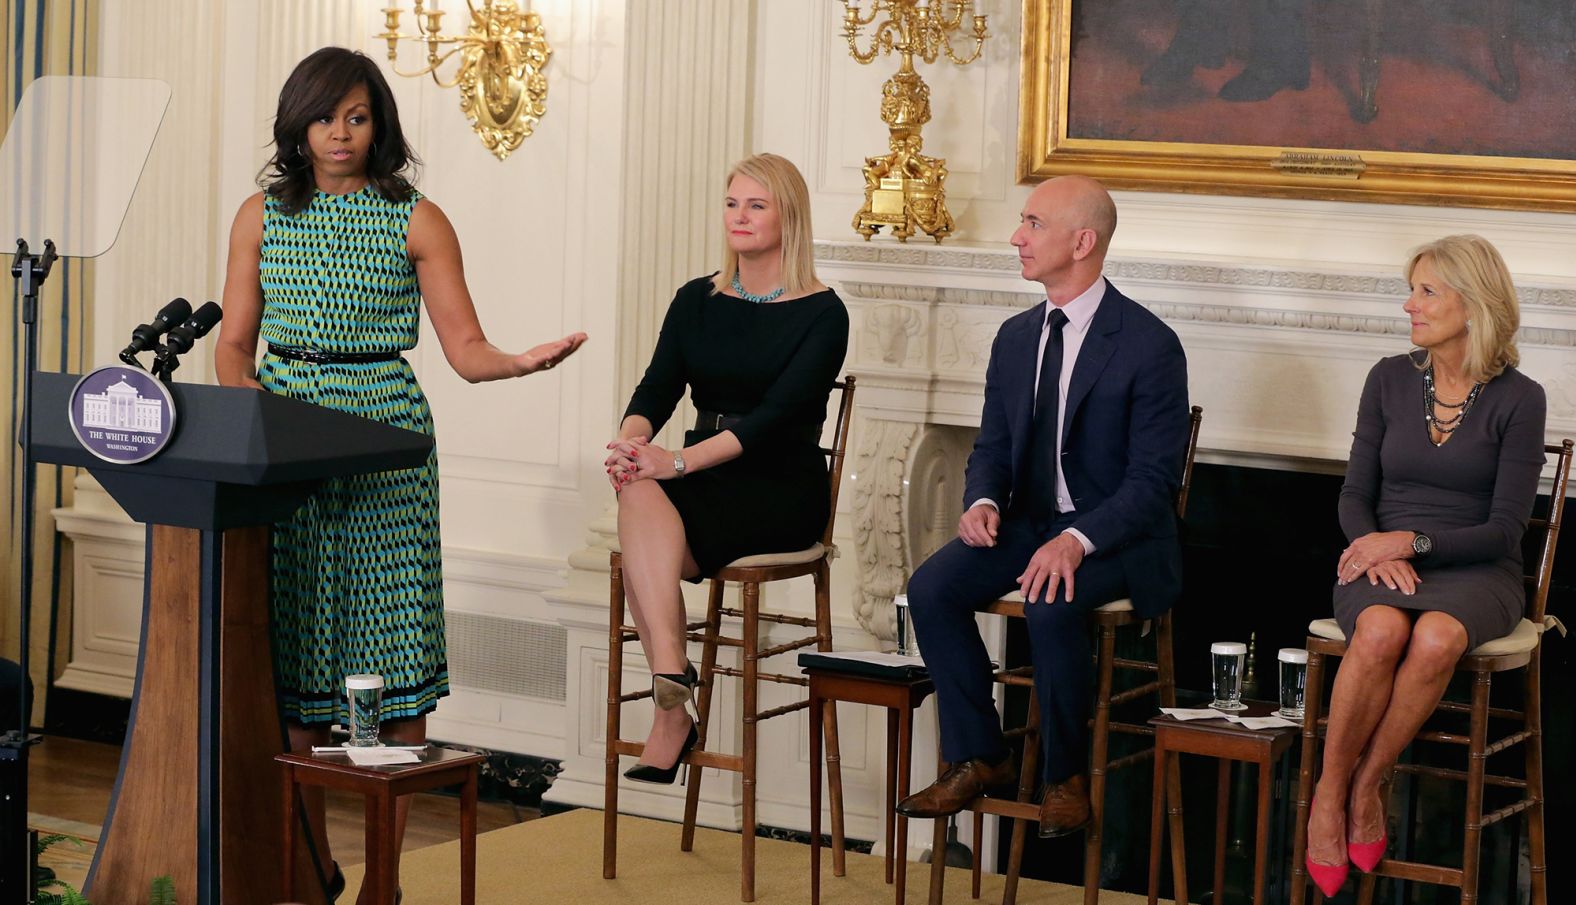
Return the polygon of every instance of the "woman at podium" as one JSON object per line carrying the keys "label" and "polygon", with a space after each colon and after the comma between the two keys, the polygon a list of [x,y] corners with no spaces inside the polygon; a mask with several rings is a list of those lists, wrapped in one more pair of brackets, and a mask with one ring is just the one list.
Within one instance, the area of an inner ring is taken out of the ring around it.
{"label": "woman at podium", "polygon": [[[469,382],[514,378],[550,368],[574,352],[587,337],[578,333],[513,355],[487,341],[465,283],[457,234],[440,209],[414,189],[406,174],[416,160],[402,133],[394,98],[377,65],[362,53],[325,47],[300,62],[280,91],[274,128],[275,153],[258,178],[263,190],[244,201],[232,225],[224,296],[224,320],[215,355],[219,382],[277,393],[431,435],[435,431],[427,400],[403,352],[416,346],[422,301],[450,366]],[[329,480],[292,518],[273,529],[272,606],[275,660],[292,749],[328,744],[330,727],[342,718],[346,675],[372,672],[384,678],[384,738],[406,744],[425,742],[425,716],[448,691],[439,530],[437,453],[422,468]],[[318,852],[327,853],[321,793],[305,802]],[[397,821],[402,836],[408,802],[400,801]],[[268,344],[258,367],[258,339]],[[343,889],[336,866],[331,888]]]}

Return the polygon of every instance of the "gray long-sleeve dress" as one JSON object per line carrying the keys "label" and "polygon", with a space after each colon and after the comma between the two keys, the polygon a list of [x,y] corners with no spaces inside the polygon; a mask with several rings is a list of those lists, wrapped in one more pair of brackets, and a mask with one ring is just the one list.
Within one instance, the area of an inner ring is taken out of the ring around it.
{"label": "gray long-sleeve dress", "polygon": [[1375,531],[1407,530],[1428,534],[1435,546],[1428,557],[1411,561],[1421,580],[1414,596],[1369,583],[1366,577],[1333,590],[1334,615],[1349,639],[1360,613],[1370,605],[1385,605],[1407,610],[1445,612],[1459,621],[1467,631],[1470,648],[1510,633],[1525,609],[1521,546],[1544,461],[1545,395],[1541,386],[1512,367],[1488,383],[1455,432],[1438,448],[1432,443],[1425,417],[1423,373],[1414,366],[1416,352],[1380,360],[1369,373],[1362,396],[1346,477],[1339,500],[1339,522],[1349,541]]}

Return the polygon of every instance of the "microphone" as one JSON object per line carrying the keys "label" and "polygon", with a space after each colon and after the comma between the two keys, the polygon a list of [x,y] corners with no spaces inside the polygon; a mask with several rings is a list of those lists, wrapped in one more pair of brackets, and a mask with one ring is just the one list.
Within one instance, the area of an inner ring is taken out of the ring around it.
{"label": "microphone", "polygon": [[150,323],[137,326],[133,332],[131,342],[120,354],[120,359],[125,362],[140,367],[135,358],[138,353],[157,345],[158,338],[174,329],[191,315],[191,305],[185,298],[176,298],[164,306]]}
{"label": "microphone", "polygon": [[183,354],[190,350],[197,339],[204,337],[222,319],[222,307],[216,303],[209,300],[179,326],[169,331],[167,338],[167,344],[170,354],[175,355]]}

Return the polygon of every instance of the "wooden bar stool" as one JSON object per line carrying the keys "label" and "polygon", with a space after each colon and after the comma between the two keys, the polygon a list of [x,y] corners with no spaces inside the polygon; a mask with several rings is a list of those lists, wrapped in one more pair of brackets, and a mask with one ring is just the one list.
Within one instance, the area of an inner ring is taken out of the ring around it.
{"label": "wooden bar stool", "polygon": [[[1463,655],[1455,670],[1473,675],[1470,703],[1442,700],[1435,711],[1469,716],[1468,733],[1423,729],[1414,740],[1466,747],[1467,759],[1465,771],[1397,763],[1395,771],[1466,782],[1463,849],[1460,868],[1385,858],[1359,881],[1359,903],[1371,905],[1377,876],[1456,887],[1464,904],[1477,902],[1482,828],[1525,813],[1530,856],[1530,901],[1535,905],[1547,905],[1540,678],[1542,635],[1558,622],[1547,614],[1547,600],[1572,461],[1573,442],[1567,438],[1559,445],[1547,445],[1544,452],[1557,456],[1548,516],[1529,520],[1528,535],[1541,530],[1542,541],[1534,573],[1524,578],[1528,593],[1526,616],[1511,634],[1485,643]],[[1323,701],[1324,658],[1344,656],[1347,641],[1334,619],[1320,619],[1309,625],[1307,686],[1292,863],[1291,905],[1302,905],[1308,887],[1306,866],[1307,826],[1316,768],[1320,763],[1320,739],[1328,724]],[[1489,706],[1489,690],[1494,673],[1522,669],[1524,695],[1521,710]],[[1487,758],[1519,744],[1524,754],[1524,778],[1486,773]],[[1488,786],[1521,790],[1509,803],[1485,814],[1485,791]],[[1490,743],[1487,737],[1490,719],[1509,721],[1514,730]],[[1313,902],[1324,900],[1320,890],[1313,888]]]}
{"label": "wooden bar stool", "polygon": [[284,798],[284,833],[283,895],[288,900],[295,898],[293,864],[288,853],[294,852],[298,820],[297,798],[300,786],[320,786],[358,793],[365,798],[366,885],[375,903],[394,903],[398,854],[395,821],[395,801],[401,796],[460,785],[460,835],[461,905],[475,905],[476,806],[478,765],[486,759],[484,755],[428,745],[417,764],[356,766],[342,753],[299,754],[286,752],[273,758],[281,767]]}
{"label": "wooden bar stool", "polygon": [[[1112,708],[1153,694],[1161,707],[1175,707],[1175,678],[1172,651],[1173,615],[1170,611],[1150,621],[1136,615],[1130,600],[1123,599],[1098,608],[1091,617],[1099,636],[1095,657],[1096,697],[1091,727],[1090,801],[1091,819],[1085,834],[1084,905],[1098,903],[1105,791],[1108,774],[1143,762],[1154,754],[1152,746],[1115,760],[1108,758],[1111,732],[1153,738],[1154,730],[1148,725],[1110,719]],[[1028,825],[1039,820],[1039,805],[1033,801],[1038,781],[1039,719],[1032,667],[1017,667],[997,672],[998,683],[1031,689],[1026,725],[1005,734],[1025,739],[1018,792],[1014,800],[978,797],[966,807],[977,815],[992,814],[1014,821],[1003,905],[1014,905]],[[1172,763],[1167,780],[1172,836],[1172,865],[1177,905],[1187,903],[1179,769]],[[1153,660],[1118,658],[1115,653],[1116,629],[1136,626],[1154,635],[1155,652]],[[1190,429],[1177,501],[1178,517],[1185,515],[1203,410],[1194,405],[1190,412]],[[982,819],[974,820],[972,897],[980,897],[982,865]],[[982,612],[1014,618],[1024,618],[1022,597],[1016,593],[988,605]],[[1113,694],[1114,673],[1117,669],[1152,674],[1155,679]],[[938,858],[932,861],[930,905],[941,904],[944,884],[944,863]],[[946,821],[936,821],[934,851],[943,851]]]}
{"label": "wooden bar stool", "polygon": [[[741,868],[741,901],[754,902],[757,762],[757,728],[762,721],[808,708],[807,699],[762,712],[758,704],[760,681],[807,686],[807,678],[760,671],[760,661],[809,646],[827,652],[832,649],[829,566],[836,550],[832,543],[840,481],[852,411],[855,378],[851,375],[833,385],[842,392],[831,447],[820,450],[827,456],[831,503],[823,541],[801,551],[743,557],[711,575],[706,619],[686,625],[688,640],[701,643],[698,742],[685,759],[689,766],[681,851],[692,851],[703,767],[739,772],[742,777],[743,812]],[[645,745],[620,738],[621,708],[623,703],[651,698],[651,690],[625,694],[622,689],[623,645],[639,640],[635,628],[625,623],[626,604],[620,551],[615,548],[610,557],[610,605],[604,825],[604,879],[616,877],[619,756],[641,756]],[[720,674],[742,679],[743,739],[740,755],[706,751],[714,678]],[[759,605],[760,584],[809,575],[815,581],[815,617],[807,618],[762,612]],[[825,721],[833,820],[841,822],[842,796],[835,709],[827,709]],[[812,635],[770,647],[760,648],[760,622],[814,629]],[[730,581],[742,585],[742,608],[723,607],[724,586]],[[741,651],[739,667],[717,664],[718,646],[737,648]],[[722,635],[723,616],[742,620],[740,638]]]}

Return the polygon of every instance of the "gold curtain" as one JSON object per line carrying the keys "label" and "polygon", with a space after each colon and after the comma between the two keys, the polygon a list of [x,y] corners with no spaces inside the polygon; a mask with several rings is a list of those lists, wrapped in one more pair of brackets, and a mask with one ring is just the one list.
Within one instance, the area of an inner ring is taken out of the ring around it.
{"label": "gold curtain", "polygon": [[[0,0],[0,133],[4,133],[29,83],[43,75],[94,75],[99,0]],[[33,724],[43,724],[46,691],[69,647],[71,563],[50,511],[70,504],[75,470],[43,465],[38,468],[34,530],[35,567],[33,576],[30,670],[34,685]],[[0,240],[6,314],[0,334],[0,404],[5,405],[8,430],[0,449],[0,473],[4,474],[5,559],[0,574],[0,648],[8,658],[18,657],[23,466],[19,459],[18,436],[23,410],[19,396],[24,356],[19,294],[9,272],[17,237],[4,235]],[[39,299],[39,370],[80,372],[84,364],[92,293],[92,266],[82,259],[58,260]],[[41,252],[42,237],[27,237],[35,252]]]}

